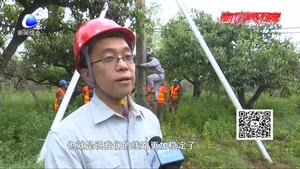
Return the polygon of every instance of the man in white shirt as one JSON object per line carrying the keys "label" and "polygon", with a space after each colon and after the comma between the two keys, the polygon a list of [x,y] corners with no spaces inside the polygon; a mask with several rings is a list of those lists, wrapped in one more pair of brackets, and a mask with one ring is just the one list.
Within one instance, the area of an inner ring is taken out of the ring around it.
{"label": "man in white shirt", "polygon": [[89,103],[84,105],[63,120],[58,127],[51,131],[46,141],[47,147],[45,155],[45,168],[149,168],[148,155],[149,151],[148,142],[153,136],[162,136],[158,119],[151,111],[135,103],[129,95],[134,87],[135,81],[135,65],[132,53],[135,45],[135,35],[128,29],[122,27],[111,20],[101,18],[97,18],[89,21],[82,25],[75,34],[74,45],[75,66],[80,73],[82,77],[87,83],[95,88],[95,92],[94,96]]}

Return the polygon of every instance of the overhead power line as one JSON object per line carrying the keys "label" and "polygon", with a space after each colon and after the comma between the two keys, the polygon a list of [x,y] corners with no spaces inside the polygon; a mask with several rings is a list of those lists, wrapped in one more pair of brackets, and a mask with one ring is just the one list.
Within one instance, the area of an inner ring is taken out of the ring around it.
{"label": "overhead power line", "polygon": [[279,32],[282,34],[296,34],[300,33],[300,32]]}
{"label": "overhead power line", "polygon": [[298,27],[284,27],[280,29],[300,29],[300,27],[296,26]]}

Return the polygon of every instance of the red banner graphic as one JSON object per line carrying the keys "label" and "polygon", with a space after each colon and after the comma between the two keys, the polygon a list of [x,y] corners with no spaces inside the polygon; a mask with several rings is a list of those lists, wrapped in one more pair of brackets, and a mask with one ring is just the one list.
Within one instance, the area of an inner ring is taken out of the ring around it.
{"label": "red banner graphic", "polygon": [[277,12],[237,12],[233,13],[229,12],[223,12],[220,18],[220,23],[226,23],[239,24],[254,23],[258,25],[259,24],[264,24],[268,23],[275,24],[279,22],[280,21],[281,13]]}

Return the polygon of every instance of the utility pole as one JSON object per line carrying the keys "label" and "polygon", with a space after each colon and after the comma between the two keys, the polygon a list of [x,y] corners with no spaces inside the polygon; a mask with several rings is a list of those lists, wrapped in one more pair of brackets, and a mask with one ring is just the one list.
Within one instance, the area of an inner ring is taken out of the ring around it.
{"label": "utility pole", "polygon": [[[145,53],[145,45],[146,47],[145,40],[144,23],[143,18],[145,5],[145,0],[136,0],[136,8],[140,11],[136,17],[137,26],[136,35],[137,39],[136,48],[136,64],[140,64],[145,62],[144,51]],[[146,106],[145,96],[146,94],[145,90],[146,86],[146,74],[144,70],[142,69],[137,69],[136,72],[136,93],[135,95],[137,103],[143,106]]]}

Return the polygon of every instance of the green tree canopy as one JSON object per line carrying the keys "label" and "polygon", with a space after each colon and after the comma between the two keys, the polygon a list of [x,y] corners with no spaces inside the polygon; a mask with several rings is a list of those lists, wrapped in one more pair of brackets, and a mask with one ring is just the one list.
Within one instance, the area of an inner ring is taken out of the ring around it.
{"label": "green tree canopy", "polygon": [[[49,18],[41,22],[41,33],[64,33],[65,30],[70,30],[75,32],[77,28],[84,20],[84,16],[88,18],[95,18],[99,16],[102,10],[104,4],[103,0],[84,1],[78,0],[72,0],[74,1],[66,0],[16,0],[16,4],[7,4],[0,0],[1,11],[0,20],[0,43],[1,47],[0,54],[0,67],[1,65],[0,73],[4,71],[19,45],[23,43],[28,37],[28,35],[22,36],[18,35],[18,30],[24,29],[22,26],[22,20],[26,14],[29,14],[41,7],[43,8],[47,8],[49,12]],[[133,19],[132,10],[135,8],[132,8],[134,1],[132,0],[118,0],[114,1],[110,1],[109,8],[106,18],[113,19],[122,25],[126,19]],[[63,18],[65,13],[64,8],[70,8],[75,21],[64,23]],[[8,36],[11,36],[11,39],[7,46],[4,46],[4,42]],[[36,36],[31,38],[37,38]]]}
{"label": "green tree canopy", "polygon": [[[158,55],[162,58],[162,65],[166,68],[167,72],[167,78],[170,79],[178,78],[180,79],[184,78],[193,84],[194,88],[194,96],[200,96],[200,78],[205,77],[209,74],[210,68],[209,62],[206,58],[204,53],[199,46],[198,42],[189,28],[187,23],[182,15],[178,14],[168,22],[162,29],[162,33],[161,48]],[[211,16],[202,12],[194,11],[196,25],[206,25],[202,27],[201,31],[205,32],[205,37],[207,38],[213,34],[213,28],[216,24],[213,20]]]}
{"label": "green tree canopy", "polygon": [[[226,25],[224,27],[235,27],[238,31],[235,36],[231,39],[231,47],[227,46],[221,47],[216,50],[216,55],[224,72],[230,83],[237,93],[239,100],[244,107],[251,108],[255,102],[263,92],[271,92],[278,91],[286,94],[289,90],[289,84],[296,81],[296,72],[299,65],[299,58],[295,52],[295,45],[288,41],[280,41],[278,31],[279,25],[244,26]],[[245,94],[250,91],[254,93],[247,101]]]}
{"label": "green tree canopy", "polygon": [[[2,21],[0,27],[1,29],[8,28],[0,33],[0,43],[9,35],[13,38],[12,39],[7,46],[1,45],[2,51],[0,49],[0,60],[2,76],[9,77],[17,77],[14,66],[20,66],[20,64],[13,63],[12,57],[17,48],[21,43],[25,42],[25,51],[17,57],[23,61],[22,66],[27,79],[38,83],[51,84],[55,85],[60,78],[70,79],[74,71],[73,56],[73,41],[76,30],[83,21],[98,17],[101,13],[104,2],[103,0],[85,1],[76,0],[72,1],[67,0],[59,1],[61,0],[38,1],[32,0],[30,1],[16,1],[14,5],[9,5],[2,2],[3,8],[0,20]],[[25,14],[31,13],[39,7],[47,8],[48,12],[48,18],[39,22],[39,34],[34,36],[18,36],[16,31],[22,29],[21,21]],[[117,0],[115,1],[109,1],[109,9],[106,17],[114,20],[123,26],[126,19],[132,20],[134,25],[134,0]],[[69,8],[71,11],[71,15],[72,19],[64,22],[65,8]],[[7,69],[5,69],[6,65],[11,66]]]}
{"label": "green tree canopy", "polygon": [[[236,92],[241,103],[244,107],[248,108],[252,107],[255,102],[263,92],[270,92],[279,91],[286,94],[289,90],[289,84],[295,82],[297,69],[299,66],[299,55],[296,54],[294,44],[288,41],[280,41],[278,31],[279,25],[259,25],[261,26],[220,24],[212,20],[211,16],[199,11],[193,11],[194,20],[221,68],[230,83]],[[178,15],[167,23],[162,32],[162,46],[160,53],[164,66],[167,70],[167,77],[172,78],[177,77],[183,77],[193,83],[195,91],[195,83],[199,77],[204,77],[208,86],[217,86],[220,84],[216,76],[206,58],[199,44],[195,39],[193,34],[190,30],[183,16]],[[254,93],[247,100],[246,96],[246,92]]]}

